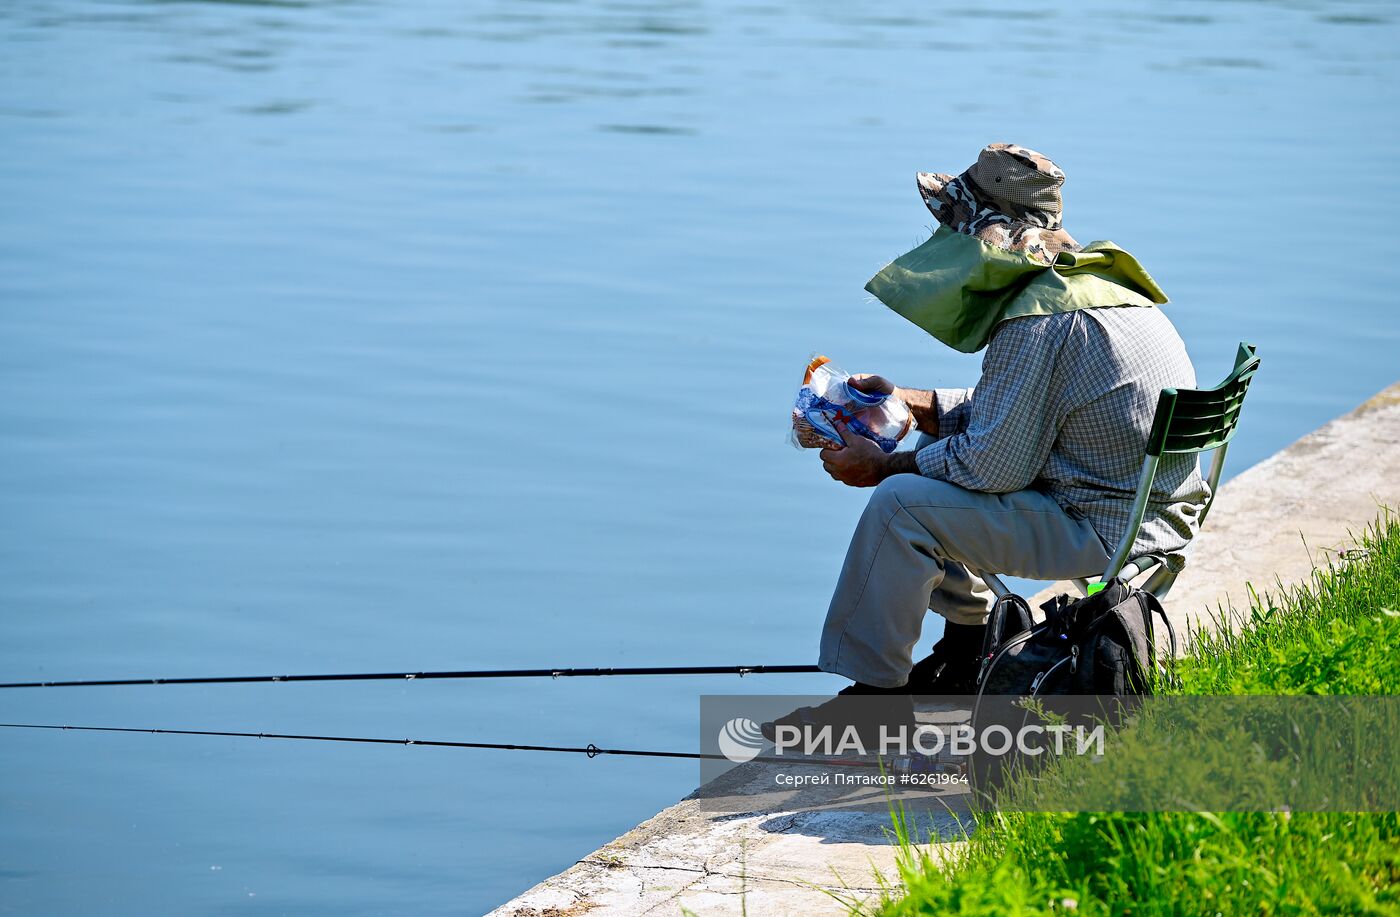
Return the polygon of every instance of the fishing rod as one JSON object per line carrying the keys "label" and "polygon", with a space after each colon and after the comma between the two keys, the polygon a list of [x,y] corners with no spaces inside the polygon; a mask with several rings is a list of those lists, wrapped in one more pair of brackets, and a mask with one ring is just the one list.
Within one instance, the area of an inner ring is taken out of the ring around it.
{"label": "fishing rod", "polygon": [[696,753],[644,750],[600,748],[592,744],[585,746],[560,746],[365,737],[207,730],[13,723],[0,723],[0,728],[115,733],[139,733],[196,736],[254,738],[391,745],[572,753],[582,753],[591,758],[601,755],[617,755],[667,758],[718,759],[723,755]]}
{"label": "fishing rod", "polygon": [[[590,759],[604,755],[697,760],[732,760],[721,754],[636,749],[601,748],[591,743],[586,746],[562,746],[347,736],[208,730],[14,723],[0,723],[0,728],[111,733],[136,733],[190,736],[253,738],[347,743],[585,754]],[[963,764],[925,755],[903,755],[888,762],[807,756],[757,755],[748,761],[794,765],[825,765],[870,768],[888,767],[897,773],[961,772]]]}
{"label": "fishing rod", "polygon": [[666,676],[735,674],[741,677],[751,674],[804,674],[821,672],[817,665],[799,665],[709,666],[515,669],[407,672],[312,674],[194,677],[101,679],[0,683],[0,689],[25,688],[254,683],[458,679],[595,677],[612,676]]}

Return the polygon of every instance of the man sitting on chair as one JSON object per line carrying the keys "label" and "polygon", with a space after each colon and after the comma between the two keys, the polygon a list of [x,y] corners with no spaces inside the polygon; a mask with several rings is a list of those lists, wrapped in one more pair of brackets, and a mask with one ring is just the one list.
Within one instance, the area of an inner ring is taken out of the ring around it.
{"label": "man sitting on chair", "polygon": [[[875,695],[893,723],[911,720],[910,694],[972,693],[991,595],[976,571],[1048,580],[1101,575],[1126,529],[1159,394],[1164,387],[1193,388],[1196,377],[1182,341],[1159,305],[1168,299],[1132,255],[1105,241],[1082,247],[1061,227],[1063,171],[1042,154],[1010,144],[992,144],[960,175],[918,173],[918,190],[940,225],[931,239],[887,266],[865,287],[883,303],[958,351],[987,350],[975,388],[924,390],[900,388],[880,376],[857,377],[857,388],[896,394],[909,404],[921,434],[916,450],[886,454],[867,439],[845,432],[846,444],[819,453],[829,476],[849,486],[875,488],[852,537],[822,632],[819,666],[856,682],[830,703],[792,713],[778,724],[845,723],[844,697]],[[1176,570],[1208,494],[1193,455],[1164,455],[1133,554],[1161,553]],[[917,666],[912,657],[927,609],[945,616],[944,636]]]}

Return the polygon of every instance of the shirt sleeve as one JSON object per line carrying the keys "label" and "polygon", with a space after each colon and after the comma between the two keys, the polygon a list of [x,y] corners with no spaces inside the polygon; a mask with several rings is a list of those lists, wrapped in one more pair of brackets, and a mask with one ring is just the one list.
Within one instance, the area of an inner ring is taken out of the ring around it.
{"label": "shirt sleeve", "polygon": [[1040,475],[1057,437],[1060,418],[1054,399],[1056,364],[1069,327],[1059,315],[1018,318],[1002,324],[994,334],[984,358],[981,378],[965,400],[949,410],[966,414],[960,431],[939,439],[917,451],[916,460],[921,474],[981,492],[1004,493],[1026,488]]}
{"label": "shirt sleeve", "polygon": [[970,403],[974,388],[943,389],[934,389],[938,423],[939,439],[967,431]]}

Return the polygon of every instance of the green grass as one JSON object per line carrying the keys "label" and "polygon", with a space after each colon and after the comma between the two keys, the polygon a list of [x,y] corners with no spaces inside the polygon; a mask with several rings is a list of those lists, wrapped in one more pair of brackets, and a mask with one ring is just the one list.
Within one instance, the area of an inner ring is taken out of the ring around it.
{"label": "green grass", "polygon": [[[962,853],[952,863],[937,863],[910,841],[908,825],[896,817],[896,831],[901,844],[901,887],[888,890],[876,909],[882,916],[1075,914],[1080,915],[1400,915],[1400,818],[1394,813],[999,813],[984,814]],[[1178,666],[1180,684],[1169,692],[1187,695],[1400,694],[1400,525],[1389,511],[1360,539],[1363,552],[1315,571],[1309,584],[1256,598],[1247,619],[1230,628],[1195,633],[1191,650]]]}

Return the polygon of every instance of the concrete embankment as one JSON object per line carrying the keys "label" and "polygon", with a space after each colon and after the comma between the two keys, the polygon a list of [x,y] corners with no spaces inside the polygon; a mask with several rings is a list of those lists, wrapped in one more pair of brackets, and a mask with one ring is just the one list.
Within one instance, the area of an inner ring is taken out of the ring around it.
{"label": "concrete embankment", "polygon": [[[878,894],[877,874],[894,880],[894,850],[888,838],[889,818],[877,797],[841,810],[805,810],[800,792],[764,809],[738,814],[719,814],[691,796],[492,912],[491,917],[565,917],[569,915],[680,915],[683,907],[699,915],[796,915],[845,914],[846,909],[827,892],[858,899]],[[1380,504],[1400,509],[1400,387],[1398,383],[1225,484],[1185,570],[1165,605],[1181,634],[1195,621],[1210,621],[1220,607],[1248,608],[1248,583],[1261,592],[1304,579],[1314,565],[1347,550],[1352,536],[1376,516]],[[957,837],[957,799],[949,797],[916,814],[921,829],[938,828],[943,837]],[[746,778],[756,786],[765,778],[764,770],[749,764]],[[956,841],[936,845],[935,853],[950,851]]]}

